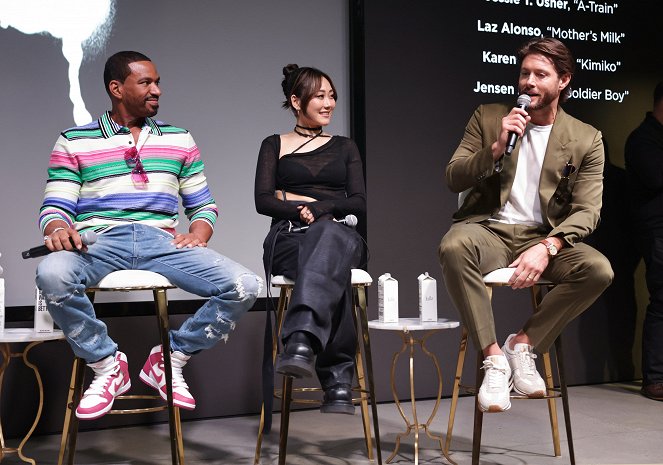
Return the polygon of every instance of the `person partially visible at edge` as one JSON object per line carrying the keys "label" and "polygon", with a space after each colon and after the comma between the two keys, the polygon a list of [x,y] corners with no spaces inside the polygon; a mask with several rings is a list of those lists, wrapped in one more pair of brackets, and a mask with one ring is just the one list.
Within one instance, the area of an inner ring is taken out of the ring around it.
{"label": "person partially visible at edge", "polygon": [[[574,71],[574,60],[569,50],[561,41],[551,38],[533,38],[518,50],[520,64],[517,92],[527,95],[531,101],[527,109],[514,108],[513,103],[480,105],[466,125],[464,136],[446,168],[446,181],[453,192],[462,193],[463,203],[453,217],[454,223],[441,241],[438,253],[447,290],[475,344],[483,352],[485,376],[478,394],[478,403],[482,411],[499,412],[509,409],[511,385],[518,393],[531,397],[544,397],[547,388],[536,368],[534,350],[545,352],[569,322],[586,310],[612,281],[613,272],[607,258],[582,241],[597,227],[602,200],[604,151],[601,132],[566,113],[559,104],[571,94],[570,84]],[[543,299],[538,309],[499,346],[497,339],[491,302],[482,280],[484,274],[505,266],[514,269],[508,283],[515,289],[529,288],[543,278],[556,285]],[[512,154],[505,157],[508,135],[513,132],[520,138]]]}
{"label": "person partially visible at edge", "polygon": [[295,118],[294,129],[286,134],[268,136],[263,141],[259,153],[255,182],[255,201],[257,212],[272,217],[272,225],[264,243],[264,263],[267,277],[279,274],[296,281],[281,333],[285,348],[277,360],[276,371],[291,377],[309,377],[316,372],[324,392],[321,412],[354,414],[351,387],[354,373],[357,338],[352,315],[351,270],[360,265],[363,248],[362,238],[353,228],[336,221],[350,214],[364,215],[366,202],[362,162],[355,143],[347,137],[327,134],[324,129],[331,121],[337,98],[337,92],[330,77],[319,69],[289,65],[283,68],[282,88],[285,96],[284,108],[291,110]]}
{"label": "person partially visible at edge", "polygon": [[633,225],[636,235],[636,243],[644,259],[646,271],[646,283],[649,294],[649,300],[643,325],[642,348],[642,370],[643,380],[641,392],[645,396],[654,400],[663,401],[663,81],[655,86],[652,110],[646,113],[644,120],[628,137],[625,146],[625,167],[629,181],[628,192],[630,196]]}
{"label": "person partially visible at edge", "polygon": [[[176,330],[170,330],[173,400],[176,407],[193,410],[196,404],[181,371],[192,355],[226,340],[242,315],[253,305],[261,288],[262,279],[249,270],[207,247],[219,212],[207,184],[199,151],[191,135],[187,130],[153,119],[159,109],[160,77],[154,63],[142,53],[122,50],[108,58],[104,71],[104,84],[111,101],[111,109],[94,122],[62,132],[50,157],[46,190],[39,221],[45,244],[53,252],[38,265],[36,282],[44,294],[48,310],[78,357],[83,358],[94,373],[94,378],[77,406],[76,417],[87,420],[99,418],[111,409],[115,397],[128,391],[131,385],[126,356],[108,334],[106,325],[96,317],[94,308],[84,291],[112,272],[119,270],[146,270],[161,274],[178,288],[210,299]],[[162,346],[158,345],[151,350],[140,373],[140,379],[166,397]],[[182,202],[189,224],[188,232],[178,233],[178,196]],[[98,240],[88,247],[82,244],[80,233],[88,230],[98,233]]]}

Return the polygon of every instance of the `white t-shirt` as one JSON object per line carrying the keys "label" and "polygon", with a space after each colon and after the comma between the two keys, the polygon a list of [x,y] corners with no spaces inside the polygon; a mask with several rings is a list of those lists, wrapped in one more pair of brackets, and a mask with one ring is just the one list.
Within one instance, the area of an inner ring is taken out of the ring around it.
{"label": "white t-shirt", "polygon": [[540,201],[538,192],[543,162],[551,130],[553,125],[541,126],[528,124],[522,137],[513,185],[506,203],[492,219],[499,222],[509,224],[520,224],[532,226],[543,225]]}

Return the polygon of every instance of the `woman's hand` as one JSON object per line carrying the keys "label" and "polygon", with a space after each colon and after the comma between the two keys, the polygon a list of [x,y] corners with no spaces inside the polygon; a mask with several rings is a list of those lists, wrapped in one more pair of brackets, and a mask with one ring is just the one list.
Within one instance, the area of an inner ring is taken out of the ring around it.
{"label": "woman's hand", "polygon": [[300,211],[299,210],[299,215],[302,222],[309,224],[313,223],[315,220],[315,218],[311,210],[305,205],[301,205],[297,207]]}

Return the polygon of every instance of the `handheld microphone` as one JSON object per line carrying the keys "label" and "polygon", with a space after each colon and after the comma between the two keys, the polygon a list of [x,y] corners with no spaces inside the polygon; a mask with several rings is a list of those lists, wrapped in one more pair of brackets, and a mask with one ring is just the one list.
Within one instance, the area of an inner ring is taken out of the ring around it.
{"label": "handheld microphone", "polygon": [[[41,245],[22,252],[22,259],[34,258],[46,255],[52,252],[46,245]],[[97,234],[93,231],[86,231],[81,234],[81,240],[84,245],[90,245],[94,244],[97,240]],[[70,242],[73,244],[70,237]]]}
{"label": "handheld microphone", "polygon": [[[338,220],[333,220],[337,222],[346,224],[347,226],[354,227],[357,225],[358,221],[357,217],[352,214],[348,214],[344,219]],[[299,232],[307,229],[311,226],[309,225],[291,229],[291,232]]]}
{"label": "handheld microphone", "polygon": [[[505,151],[505,155],[510,156],[514,149],[518,138],[518,134],[514,132],[509,132],[507,141],[507,145]],[[517,98],[516,107],[526,110],[529,106],[531,102],[530,96],[526,94],[522,94]]]}

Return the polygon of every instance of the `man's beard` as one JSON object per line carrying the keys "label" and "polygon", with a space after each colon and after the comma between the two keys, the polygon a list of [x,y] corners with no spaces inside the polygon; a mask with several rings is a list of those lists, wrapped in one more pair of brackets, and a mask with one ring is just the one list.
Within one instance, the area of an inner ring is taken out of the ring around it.
{"label": "man's beard", "polygon": [[[538,101],[534,104],[530,105],[527,110],[529,111],[536,110],[540,110],[545,108],[549,106],[559,95],[552,95],[549,91],[538,95]],[[527,92],[521,91],[522,94]]]}

